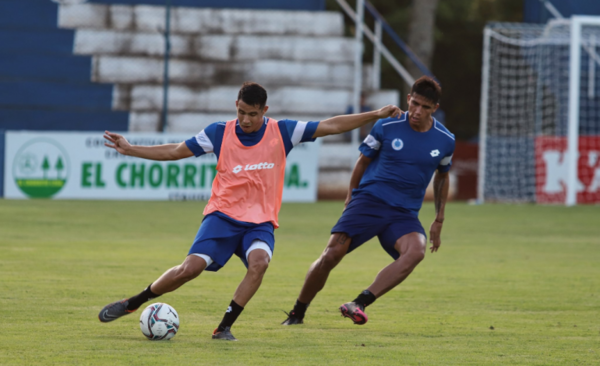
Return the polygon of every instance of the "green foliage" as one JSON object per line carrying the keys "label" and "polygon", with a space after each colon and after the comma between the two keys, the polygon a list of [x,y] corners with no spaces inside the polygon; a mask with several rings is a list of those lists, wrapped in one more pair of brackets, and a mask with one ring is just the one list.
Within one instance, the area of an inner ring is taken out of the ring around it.
{"label": "green foliage", "polygon": [[[279,326],[294,303],[308,267],[323,250],[331,228],[341,214],[342,202],[323,202],[316,204],[283,204],[274,257],[261,288],[232,329],[239,342],[231,343],[211,340],[210,334],[220,321],[245,269],[235,256],[219,273],[206,273],[175,292],[156,299],[174,306],[182,320],[180,332],[169,342],[150,342],[142,336],[138,323],[139,312],[105,325],[97,321],[97,313],[106,303],[136,294],[167,269],[182,262],[200,223],[203,202],[143,202],[0,200],[0,307],[5,310],[0,340],[0,365],[201,365],[396,365],[600,365],[600,310],[598,306],[600,282],[600,229],[597,224],[598,207],[567,207],[449,204],[440,251],[427,257],[403,284],[368,307],[369,323],[360,327],[339,316],[337,306],[354,298],[390,260],[374,239],[348,256],[331,274],[328,283],[309,308],[305,325],[290,327]],[[427,202],[421,218],[426,228],[433,219],[433,205]]]}

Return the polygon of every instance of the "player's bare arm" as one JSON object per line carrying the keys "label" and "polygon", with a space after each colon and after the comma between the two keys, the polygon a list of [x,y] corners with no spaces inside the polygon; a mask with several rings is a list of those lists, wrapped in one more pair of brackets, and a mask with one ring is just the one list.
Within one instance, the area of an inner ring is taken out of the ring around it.
{"label": "player's bare arm", "polygon": [[434,195],[434,200],[436,216],[430,228],[430,242],[432,245],[430,248],[431,252],[436,252],[441,244],[441,240],[440,238],[445,212],[445,206],[447,199],[449,188],[449,172],[440,172],[439,170],[435,173],[433,185]]}
{"label": "player's bare arm", "polygon": [[105,131],[104,138],[110,142],[105,143],[105,146],[112,148],[124,155],[132,156],[157,161],[167,161],[178,160],[193,156],[192,152],[184,142],[177,144],[177,143],[152,146],[145,146],[131,145],[124,136],[116,133]]}
{"label": "player's bare arm", "polygon": [[312,137],[315,138],[335,134],[343,133],[384,118],[393,117],[398,117],[404,112],[398,107],[391,104],[380,109],[364,113],[337,116],[321,121]]}
{"label": "player's bare arm", "polygon": [[371,163],[372,159],[367,157],[361,153],[356,163],[351,176],[349,188],[345,202],[344,209],[346,208],[350,201],[352,196],[352,191],[358,187],[363,176],[369,164]]}

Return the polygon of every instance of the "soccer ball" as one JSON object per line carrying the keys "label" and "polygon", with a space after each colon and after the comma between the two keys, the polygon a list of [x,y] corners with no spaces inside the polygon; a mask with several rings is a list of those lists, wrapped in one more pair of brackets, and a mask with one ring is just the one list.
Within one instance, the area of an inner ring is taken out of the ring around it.
{"label": "soccer ball", "polygon": [[180,320],[178,315],[174,308],[167,304],[163,303],[154,303],[145,308],[140,317],[140,327],[143,334],[150,340],[168,340],[175,336],[179,328]]}

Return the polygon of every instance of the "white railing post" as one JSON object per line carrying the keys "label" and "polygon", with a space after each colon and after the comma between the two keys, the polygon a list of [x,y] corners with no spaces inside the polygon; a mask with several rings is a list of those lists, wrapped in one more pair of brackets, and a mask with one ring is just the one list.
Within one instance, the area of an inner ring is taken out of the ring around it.
{"label": "white railing post", "polygon": [[375,23],[375,37],[373,57],[373,82],[372,86],[373,90],[379,90],[381,86],[381,52],[382,34],[382,24],[380,20],[376,18]]}
{"label": "white railing post", "polygon": [[[363,30],[364,8],[364,0],[357,0],[356,7],[356,15],[357,13],[355,32],[355,43],[354,74],[353,106],[353,113],[361,113],[362,70],[363,44]],[[359,129],[354,129],[351,134],[352,138],[351,144],[354,153],[358,155],[357,151],[359,144],[360,135],[359,134]]]}
{"label": "white railing post", "polygon": [[[401,77],[408,85],[412,85],[415,81],[415,80],[405,68],[397,60],[387,48],[382,43],[381,48],[381,53],[385,58],[397,72]],[[357,15],[348,4],[345,0],[336,0],[345,13],[356,23],[357,21]],[[375,42],[375,36],[371,30],[368,27],[363,29],[364,33],[371,42]]]}
{"label": "white railing post", "polygon": [[577,201],[578,165],[579,148],[578,144],[579,134],[579,108],[580,86],[581,58],[581,33],[582,23],[579,17],[573,16],[571,20],[570,49],[569,93],[569,104],[566,160],[567,164],[567,184],[565,204],[568,206],[576,205]]}

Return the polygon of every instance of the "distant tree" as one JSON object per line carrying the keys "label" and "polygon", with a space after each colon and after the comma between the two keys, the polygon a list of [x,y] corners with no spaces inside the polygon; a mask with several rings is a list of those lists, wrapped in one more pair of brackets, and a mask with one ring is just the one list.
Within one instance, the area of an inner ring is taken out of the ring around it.
{"label": "distant tree", "polygon": [[[410,22],[408,40],[408,45],[426,67],[431,69],[431,64],[434,48],[435,19],[437,6],[439,0],[413,0]],[[407,69],[415,79],[423,75],[423,72],[412,62],[407,65]]]}

